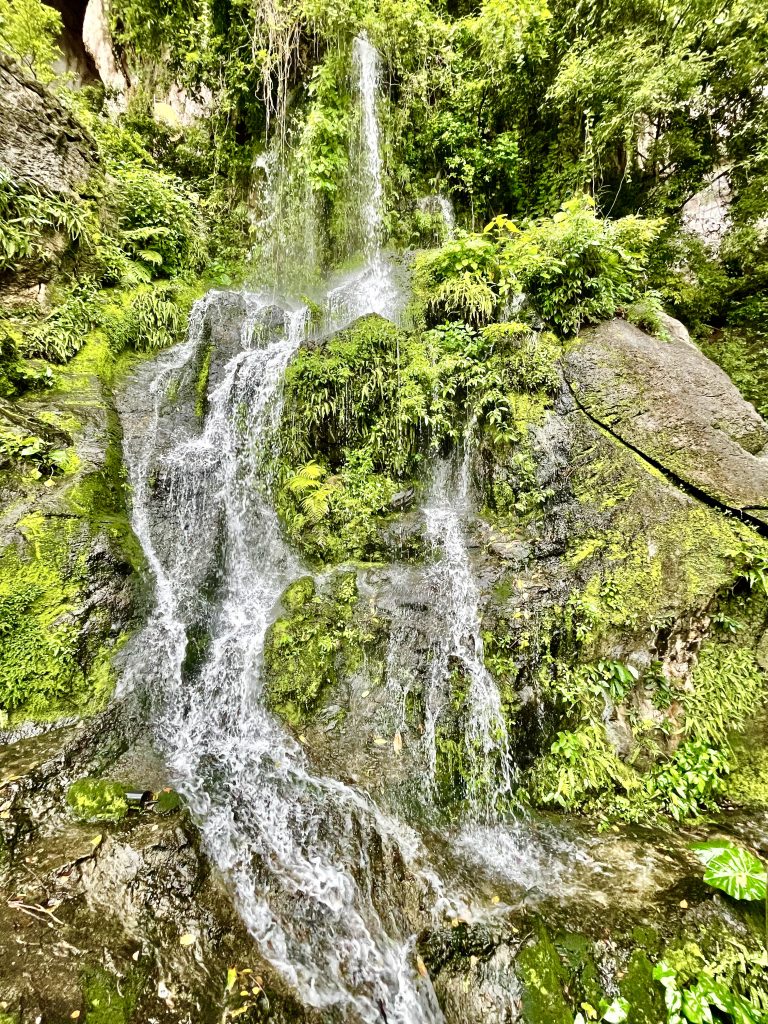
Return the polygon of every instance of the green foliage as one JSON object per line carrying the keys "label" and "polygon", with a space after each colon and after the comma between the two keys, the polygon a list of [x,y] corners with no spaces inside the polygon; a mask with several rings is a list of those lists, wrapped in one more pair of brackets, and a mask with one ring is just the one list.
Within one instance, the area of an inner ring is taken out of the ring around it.
{"label": "green foliage", "polygon": [[524,293],[535,312],[563,335],[576,334],[583,324],[609,318],[646,295],[648,251],[661,226],[659,222],[627,217],[617,221],[599,220],[590,197],[583,196],[570,199],[554,217],[519,226],[502,216],[490,223],[483,234],[460,238],[435,251],[420,256],[416,264],[416,284],[431,313],[483,323],[500,311],[504,303]]}
{"label": "green foliage", "polygon": [[655,807],[677,821],[697,818],[716,808],[716,798],[725,791],[724,777],[730,769],[730,758],[724,750],[699,741],[690,741],[681,745],[670,760],[654,767],[646,781],[645,788]]}
{"label": "green foliage", "polygon": [[721,644],[710,641],[703,646],[699,661],[692,675],[692,687],[681,696],[686,713],[686,731],[690,735],[715,744],[724,743],[730,730],[741,725],[764,700],[768,687],[765,674],[758,666],[754,652],[745,646]]}
{"label": "green foliage", "polygon": [[766,869],[759,859],[746,849],[725,839],[693,844],[692,848],[705,866],[704,881],[712,887],[722,890],[735,899],[751,901],[767,899]]}
{"label": "green foliage", "polygon": [[115,180],[113,197],[118,220],[120,241],[128,256],[143,265],[152,277],[173,275],[188,267],[199,267],[203,249],[203,229],[191,198],[181,180],[161,171],[140,166],[114,168]]}
{"label": "green foliage", "polygon": [[73,783],[67,791],[67,803],[75,817],[85,821],[119,821],[127,815],[128,808],[124,788],[118,783],[106,780],[93,778],[82,778]]}
{"label": "green foliage", "polygon": [[54,77],[52,66],[61,53],[56,41],[62,30],[62,21],[60,13],[39,0],[0,0],[0,49],[19,61],[42,82],[50,82]]}
{"label": "green foliage", "polygon": [[53,476],[72,472],[78,468],[79,460],[74,450],[61,447],[57,441],[46,439],[36,434],[29,434],[17,429],[11,424],[6,428],[4,421],[0,418],[0,470],[22,464],[26,480],[38,480],[44,478],[50,481]]}
{"label": "green foliage", "polygon": [[331,51],[322,63],[315,66],[307,86],[310,104],[300,144],[300,158],[313,191],[332,198],[345,183],[349,162],[350,126],[350,92],[346,80],[349,64],[348,53]]}
{"label": "green foliage", "polygon": [[555,805],[568,810],[586,809],[595,796],[620,786],[624,791],[639,788],[639,780],[619,759],[607,740],[603,726],[593,723],[583,725],[573,732],[559,732],[548,754],[538,762],[530,777],[529,783],[532,796],[536,802],[546,805]]}
{"label": "green foliage", "polygon": [[89,208],[75,196],[54,194],[32,184],[16,182],[0,171],[0,270],[12,269],[22,260],[44,258],[46,253],[46,241],[53,232],[60,232],[71,244],[80,241],[92,228],[92,218]]}
{"label": "green foliage", "polygon": [[38,357],[56,364],[63,364],[69,361],[82,347],[90,330],[100,322],[100,312],[95,289],[91,284],[82,284],[68,289],[50,311],[37,320],[31,322],[22,343],[24,354],[29,357]]}
{"label": "green foliage", "polygon": [[714,1021],[712,1010],[728,1015],[735,1024],[759,1024],[765,1018],[756,1007],[721,982],[704,973],[682,988],[680,984],[677,971],[662,960],[654,970],[654,978],[663,986],[668,1016],[668,1024],[683,1024],[686,1020],[690,1024],[701,1024],[706,1021]]}
{"label": "green foliage", "polygon": [[73,712],[82,707],[99,708],[107,696],[112,684],[108,651],[99,648],[104,622],[97,614],[92,621],[91,642],[83,647],[79,641],[76,612],[88,574],[86,551],[87,528],[75,518],[49,521],[34,513],[19,523],[27,539],[20,549],[6,548],[0,556],[0,707],[12,716],[49,717]]}
{"label": "green foliage", "polygon": [[120,305],[107,308],[102,322],[113,350],[118,353],[126,349],[138,352],[151,352],[170,346],[182,340],[185,332],[189,303],[183,299],[172,284],[149,289],[145,287],[126,295]]}
{"label": "green foliage", "polygon": [[510,444],[524,440],[530,422],[538,420],[560,383],[556,363],[560,350],[551,335],[534,333],[523,323],[496,324],[479,331],[467,324],[443,324],[423,333],[407,333],[378,317],[366,317],[320,346],[300,351],[286,372],[284,416],[280,431],[277,506],[290,535],[312,558],[334,563],[349,558],[378,558],[383,551],[378,528],[390,512],[389,503],[400,483],[414,477],[428,452],[443,451],[462,437],[468,418],[491,444]]}

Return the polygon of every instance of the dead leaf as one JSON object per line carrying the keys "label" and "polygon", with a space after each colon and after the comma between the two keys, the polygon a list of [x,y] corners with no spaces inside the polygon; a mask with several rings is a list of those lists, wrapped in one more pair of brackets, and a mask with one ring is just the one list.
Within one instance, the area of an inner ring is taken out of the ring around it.
{"label": "dead leaf", "polygon": [[181,935],[179,941],[180,945],[184,947],[188,947],[192,945],[196,942],[196,936],[190,933],[186,933]]}
{"label": "dead leaf", "polygon": [[398,731],[394,734],[393,741],[393,749],[396,754],[400,754],[403,748],[403,744],[402,737],[400,731]]}
{"label": "dead leaf", "polygon": [[682,899],[679,904],[680,908],[685,909],[687,909],[689,905],[687,901],[688,900]]}
{"label": "dead leaf", "polygon": [[427,968],[421,956],[417,954],[416,959],[416,963],[419,974],[426,979],[429,976]]}
{"label": "dead leaf", "polygon": [[384,746],[388,745],[388,741],[383,737],[379,736],[375,736],[373,740],[375,746]]}
{"label": "dead leaf", "polygon": [[75,1020],[79,1018],[81,1014],[81,1010],[74,1010],[70,1015],[70,1019]]}

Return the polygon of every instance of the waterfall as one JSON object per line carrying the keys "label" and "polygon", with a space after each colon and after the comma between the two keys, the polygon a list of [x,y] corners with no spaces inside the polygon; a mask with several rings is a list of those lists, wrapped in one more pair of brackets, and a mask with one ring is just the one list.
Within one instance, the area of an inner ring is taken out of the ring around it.
{"label": "waterfall", "polygon": [[[133,497],[133,525],[155,580],[155,610],[139,638],[123,685],[147,694],[152,733],[201,831],[206,851],[228,880],[241,916],[261,953],[308,1005],[355,1024],[436,1024],[443,1019],[429,980],[418,972],[414,948],[416,925],[406,917],[400,892],[404,871],[438,921],[447,901],[416,832],[380,811],[362,791],[313,771],[303,747],[264,706],[262,664],[265,637],[285,587],[305,571],[284,540],[270,498],[272,443],[282,410],[282,383],[287,365],[307,334],[309,313],[303,306],[277,307],[270,294],[213,292],[193,307],[187,342],[137,369],[130,399],[145,414],[126,419],[124,444]],[[482,665],[477,606],[466,546],[448,494],[436,488],[427,515],[430,536],[443,553],[435,573],[449,631],[435,650],[433,721],[439,718],[438,692],[450,657],[460,657],[471,682],[467,734],[475,758],[489,760],[500,753],[498,695]],[[362,118],[361,205],[365,227],[365,268],[328,291],[327,322],[336,328],[367,312],[396,315],[401,293],[381,252],[383,196],[376,103],[379,81],[378,54],[363,36],[354,45]],[[202,381],[205,388],[204,416],[192,415]]]}
{"label": "waterfall", "polygon": [[[230,881],[243,919],[263,954],[296,989],[307,1006],[339,1010],[344,1020],[368,1022],[391,1021],[405,1024],[442,1019],[428,981],[417,974],[408,928],[391,924],[398,914],[385,905],[387,860],[414,862],[420,855],[418,841],[408,829],[386,818],[360,792],[310,771],[302,746],[266,710],[261,699],[261,657],[266,631],[282,590],[300,571],[284,542],[267,496],[270,438],[281,412],[281,382],[288,361],[304,335],[305,310],[294,310],[260,345],[255,327],[275,314],[265,299],[247,295],[240,344],[221,370],[221,382],[210,392],[203,430],[184,429],[166,396],[169,384],[192,375],[204,341],[205,320],[220,311],[227,295],[212,292],[193,309],[188,343],[160,358],[150,370],[154,412],[126,433],[125,444],[134,498],[133,523],[156,580],[157,607],[139,642],[128,685],[143,685],[149,695],[153,730],[180,790],[199,824],[207,851]],[[216,596],[204,619],[208,642],[202,666],[192,674],[184,670],[191,630],[200,613],[198,594],[214,549],[219,548]],[[134,385],[145,394],[145,380]]]}
{"label": "waterfall", "polygon": [[353,61],[356,74],[356,84],[360,107],[361,139],[360,183],[362,191],[361,214],[363,233],[363,252],[368,262],[374,262],[379,254],[382,238],[383,191],[379,125],[376,108],[380,87],[380,69],[378,53],[364,33],[354,39],[353,48]]}
{"label": "waterfall", "polygon": [[468,799],[475,809],[492,817],[500,802],[512,793],[512,766],[507,733],[498,687],[486,667],[480,625],[479,598],[461,518],[469,511],[470,475],[470,448],[468,443],[458,471],[447,461],[440,462],[424,511],[428,538],[438,557],[428,572],[437,626],[431,652],[425,702],[425,744],[433,781],[435,777],[437,757],[437,730],[451,697],[451,674],[455,669],[461,673],[467,686],[464,731],[464,742],[467,753],[466,773],[469,784]]}

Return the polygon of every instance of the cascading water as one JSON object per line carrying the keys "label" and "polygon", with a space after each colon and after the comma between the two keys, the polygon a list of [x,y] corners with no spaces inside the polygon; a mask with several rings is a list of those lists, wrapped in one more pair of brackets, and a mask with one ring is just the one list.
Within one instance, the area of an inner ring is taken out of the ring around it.
{"label": "cascading water", "polygon": [[[441,461],[437,465],[432,486],[424,508],[427,537],[437,557],[427,570],[427,586],[432,615],[432,638],[427,660],[424,712],[424,745],[431,778],[434,785],[437,771],[438,730],[451,701],[454,687],[453,675],[459,672],[466,688],[466,706],[464,712],[464,738],[469,763],[464,767],[469,789],[467,796],[476,813],[492,816],[512,790],[513,772],[506,727],[498,687],[485,666],[479,614],[479,593],[475,582],[462,520],[470,510],[470,448],[467,444],[464,457],[458,466],[455,461]],[[389,675],[399,678],[401,687],[409,685],[409,673],[404,669],[403,646],[409,643],[408,632],[395,632],[393,636],[388,665]]]}
{"label": "cascading water", "polygon": [[[282,374],[307,330],[306,310],[300,308],[280,319],[266,296],[211,293],[194,307],[187,343],[155,362],[151,386],[155,411],[124,438],[134,496],[133,523],[156,580],[157,612],[144,633],[126,685],[147,687],[154,734],[201,829],[207,850],[232,884],[242,917],[265,957],[280,971],[307,1005],[335,1011],[344,1021],[417,1023],[442,1020],[430,983],[416,971],[410,928],[396,904],[388,904],[386,877],[392,863],[416,865],[422,854],[414,833],[382,815],[363,794],[338,782],[312,773],[301,745],[266,711],[261,700],[261,658],[266,632],[283,589],[300,573],[268,501],[270,439],[280,415]],[[356,278],[328,296],[328,319],[338,326],[362,313],[391,311],[393,288],[379,258],[382,191],[375,103],[378,80],[377,54],[365,39],[355,43],[366,169],[362,203],[368,265]],[[188,421],[167,398],[169,383],[181,390],[197,377],[210,349],[210,322],[225,321],[234,302],[243,328],[212,370],[203,427]],[[191,635],[206,637],[196,666],[190,670]],[[417,884],[433,889],[435,879],[426,868]]]}
{"label": "cascading water", "polygon": [[[302,338],[305,311],[294,312],[264,345],[253,345],[253,324],[268,304],[249,295],[242,344],[223,367],[221,382],[212,393],[201,433],[164,429],[163,419],[173,415],[164,396],[169,381],[192,369],[200,355],[205,319],[223,299],[213,292],[193,310],[188,343],[157,363],[152,384],[156,412],[125,444],[134,495],[134,524],[156,578],[157,610],[139,645],[145,656],[133,663],[132,682],[147,681],[154,733],[201,829],[207,849],[231,882],[244,920],[266,958],[287,978],[307,1005],[335,1009],[349,1021],[437,1021],[441,1017],[428,982],[416,973],[408,931],[391,908],[376,905],[374,878],[387,872],[387,858],[418,858],[418,843],[409,831],[388,820],[359,792],[310,772],[303,750],[262,706],[260,656],[271,613],[283,589],[299,572],[265,497],[270,435],[280,411],[280,386],[285,366]],[[184,672],[189,631],[198,612],[196,594],[220,538],[218,596],[205,624],[211,637],[203,664],[193,673]],[[179,543],[161,543],[169,533]]]}
{"label": "cascading water", "polygon": [[355,39],[353,45],[353,59],[356,72],[356,82],[360,108],[361,128],[360,146],[361,150],[360,171],[360,180],[362,196],[361,213],[363,236],[363,252],[368,262],[374,262],[380,251],[383,203],[382,165],[380,149],[379,126],[376,107],[380,86],[379,52],[371,45],[366,35],[362,34]]}
{"label": "cascading water", "polygon": [[[291,984],[306,1005],[327,1010],[342,1021],[418,1023],[442,1020],[429,980],[416,971],[412,922],[404,915],[391,874],[404,869],[437,915],[447,907],[439,882],[414,832],[383,813],[360,791],[312,771],[303,748],[263,706],[261,660],[266,634],[282,591],[303,571],[284,541],[269,499],[271,439],[281,414],[281,386],[286,366],[307,332],[307,311],[302,307],[283,314],[267,295],[211,292],[193,308],[187,342],[141,370],[135,384],[137,405],[150,390],[153,412],[126,424],[125,447],[133,492],[133,523],[155,578],[156,608],[123,684],[147,691],[154,735],[199,826],[209,854],[230,881],[241,915],[264,956]],[[434,652],[428,714],[433,739],[450,660],[459,659],[470,682],[467,736],[479,773],[501,766],[499,792],[509,788],[508,761],[497,692],[483,665],[476,595],[460,519],[444,469],[439,472],[427,512],[428,533],[442,553],[431,578],[448,630]],[[337,328],[365,312],[396,314],[398,293],[380,249],[383,194],[376,109],[379,58],[367,39],[359,38],[354,47],[362,125],[361,211],[365,228],[365,269],[327,295],[327,323]],[[202,425],[170,392],[194,398],[205,360],[211,367]],[[226,342],[214,346],[210,332],[234,318],[241,328],[222,332]],[[458,492],[459,506],[468,499],[466,464]]]}
{"label": "cascading water", "polygon": [[382,253],[384,200],[383,172],[377,106],[381,90],[381,75],[379,54],[363,33],[354,40],[352,57],[358,109],[359,135],[353,156],[353,164],[356,168],[357,218],[360,224],[361,246],[365,261],[363,269],[348,276],[328,293],[329,320],[337,324],[350,322],[360,316],[371,312],[391,317],[397,317],[402,300],[393,267]]}

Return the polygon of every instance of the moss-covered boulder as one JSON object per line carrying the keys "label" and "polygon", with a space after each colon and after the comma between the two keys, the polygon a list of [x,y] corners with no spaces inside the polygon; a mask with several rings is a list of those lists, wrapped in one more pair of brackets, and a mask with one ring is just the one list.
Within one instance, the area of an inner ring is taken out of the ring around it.
{"label": "moss-covered boulder", "polygon": [[301,578],[290,585],[282,596],[281,602],[287,614],[280,616],[269,629],[265,645],[265,697],[269,707],[296,728],[300,728],[319,710],[324,700],[342,678],[352,673],[359,665],[367,649],[375,645],[382,623],[359,609],[356,572],[342,572],[334,575],[323,591],[318,591],[314,580],[310,577]]}
{"label": "moss-covered boulder", "polygon": [[115,782],[101,779],[86,778],[74,782],[67,791],[67,803],[74,816],[84,821],[119,821],[127,815],[128,807],[124,787]]}
{"label": "moss-covered boulder", "polygon": [[768,426],[749,403],[745,401],[729,377],[694,346],[678,339],[661,341],[618,319],[583,332],[566,359],[566,375],[578,402],[590,416],[676,478],[725,507],[768,522]]}
{"label": "moss-covered boulder", "polygon": [[111,393],[117,365],[104,340],[94,336],[68,365],[56,371],[53,387],[40,394],[32,393],[12,402],[9,430],[20,422],[45,424],[50,434],[27,438],[27,446],[14,451],[0,468],[0,728],[29,718],[50,719],[63,715],[88,713],[103,707],[114,685],[113,659],[135,620],[138,593],[136,569],[143,564],[141,550],[131,531],[126,505],[126,486],[121,455],[121,435]]}

